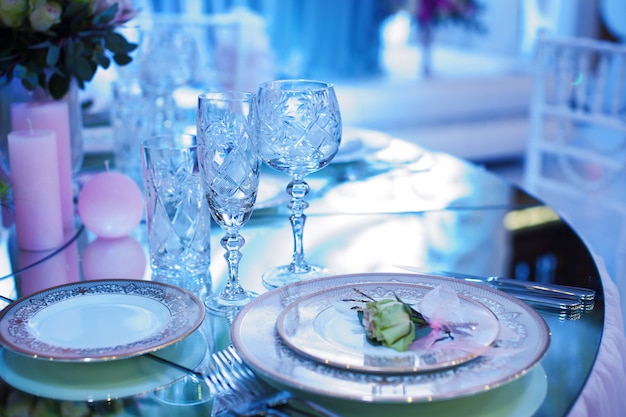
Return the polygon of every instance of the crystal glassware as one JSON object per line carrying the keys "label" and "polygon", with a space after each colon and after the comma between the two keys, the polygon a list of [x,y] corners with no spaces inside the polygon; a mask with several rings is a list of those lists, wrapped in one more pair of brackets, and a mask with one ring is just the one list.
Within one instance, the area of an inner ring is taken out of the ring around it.
{"label": "crystal glassware", "polygon": [[259,112],[259,124],[262,160],[272,168],[291,176],[291,181],[285,189],[291,197],[288,207],[291,211],[290,219],[294,242],[294,249],[291,263],[271,269],[263,274],[263,283],[268,288],[275,288],[296,281],[326,274],[325,268],[308,263],[305,257],[303,243],[303,231],[306,219],[304,212],[309,205],[304,199],[310,188],[304,180],[305,176],[323,168],[330,162],[337,152],[341,141],[342,129],[340,110],[333,86],[327,82],[308,80],[279,80],[262,83],[258,92]]}
{"label": "crystal glassware", "polygon": [[227,316],[253,299],[257,294],[244,289],[239,281],[238,266],[242,256],[240,249],[246,242],[238,231],[248,221],[253,211],[258,189],[261,164],[258,142],[258,118],[256,98],[255,94],[242,92],[212,92],[199,95],[198,102],[197,128],[200,151],[199,158],[205,193],[212,216],[225,233],[220,243],[226,251],[225,257],[228,263],[228,279],[224,289],[206,300],[205,305],[210,311]]}
{"label": "crystal glassware", "polygon": [[146,219],[151,268],[153,273],[153,279],[178,285],[184,282],[207,278],[209,274],[210,259],[211,216],[208,206],[204,198],[203,187],[198,164],[198,149],[196,136],[188,134],[153,136],[141,141],[144,189],[146,205]]}
{"label": "crystal glassware", "polygon": [[186,112],[178,106],[175,96],[176,91],[182,87],[193,83],[198,66],[198,48],[194,36],[183,28],[176,26],[167,26],[155,28],[144,33],[141,47],[138,55],[140,83],[145,103],[147,114],[141,122],[147,128],[155,135],[185,132],[187,121]]}

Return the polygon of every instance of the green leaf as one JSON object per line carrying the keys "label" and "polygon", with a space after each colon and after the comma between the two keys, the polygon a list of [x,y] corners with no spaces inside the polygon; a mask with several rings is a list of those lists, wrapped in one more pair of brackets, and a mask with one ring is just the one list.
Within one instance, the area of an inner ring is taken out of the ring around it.
{"label": "green leaf", "polygon": [[125,54],[115,54],[113,58],[114,58],[114,60],[117,64],[122,66],[126,65],[131,62],[132,62],[132,58],[129,56]]}
{"label": "green leaf", "polygon": [[48,85],[48,89],[53,98],[57,99],[61,99],[62,97],[66,95],[69,88],[69,78],[64,77],[58,74],[53,74],[50,78]]}
{"label": "green leaf", "polygon": [[47,48],[54,45],[49,41],[44,41],[37,44],[32,45],[27,48],[31,49],[40,49]]}
{"label": "green leaf", "polygon": [[117,13],[118,7],[118,3],[114,3],[110,8],[106,9],[94,16],[93,23],[98,26],[104,25],[110,22],[114,18]]}
{"label": "green leaf", "polygon": [[75,62],[75,72],[78,78],[83,81],[88,81],[92,79],[94,75],[97,68],[96,65],[93,64],[87,59],[82,56],[77,56]]}
{"label": "green leaf", "polygon": [[110,32],[105,38],[105,47],[114,53],[126,54],[134,50],[137,46],[137,45],[130,43],[121,35],[114,32]]}
{"label": "green leaf", "polygon": [[88,3],[82,3],[70,2],[65,8],[63,16],[65,18],[74,18],[78,16],[82,16],[83,14],[88,13],[90,6]]}
{"label": "green leaf", "polygon": [[48,50],[47,54],[46,59],[47,66],[51,67],[56,66],[57,63],[59,59],[60,53],[60,49],[57,45],[52,45]]}
{"label": "green leaf", "polygon": [[74,49],[73,53],[76,55],[78,55],[82,53],[85,49],[85,45],[83,41],[81,40],[77,40],[74,44]]}
{"label": "green leaf", "polygon": [[95,57],[94,57],[98,65],[99,65],[105,69],[106,69],[110,66],[111,60],[103,54],[96,54]]}
{"label": "green leaf", "polygon": [[79,3],[71,2],[66,8],[63,15],[63,21],[70,21],[69,28],[70,33],[76,33],[85,28],[90,14],[90,5],[86,3],[81,4]]}
{"label": "green leaf", "polygon": [[[16,44],[15,40],[11,38],[6,38],[8,39],[3,39],[3,41],[0,45],[0,54],[1,58],[0,59],[4,59],[6,54],[7,55],[13,50],[16,45]],[[4,37],[4,34],[1,35]]]}
{"label": "green leaf", "polygon": [[14,76],[19,78],[22,79],[26,78],[28,73],[28,69],[24,66],[20,64],[19,64],[17,65],[16,65],[13,71]]}
{"label": "green leaf", "polygon": [[65,67],[68,68],[73,68],[75,59],[74,60],[75,54],[75,43],[72,39],[68,39],[65,45],[65,51],[66,49],[65,58]]}
{"label": "green leaf", "polygon": [[39,80],[36,73],[34,72],[29,71],[22,77],[17,77],[22,79],[22,85],[27,89],[32,91],[33,90],[39,85]]}

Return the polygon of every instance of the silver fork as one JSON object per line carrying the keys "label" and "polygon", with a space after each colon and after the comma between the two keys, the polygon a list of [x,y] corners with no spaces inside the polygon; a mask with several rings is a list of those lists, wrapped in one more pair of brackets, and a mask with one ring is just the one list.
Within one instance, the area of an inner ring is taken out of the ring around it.
{"label": "silver fork", "polygon": [[208,372],[204,373],[205,382],[215,388],[216,394],[213,409],[213,416],[235,416],[240,417],[267,416],[284,417],[299,416],[322,417],[340,417],[332,412],[310,401],[295,397],[287,391],[278,391],[256,376],[245,364],[232,346],[224,350],[213,353]]}

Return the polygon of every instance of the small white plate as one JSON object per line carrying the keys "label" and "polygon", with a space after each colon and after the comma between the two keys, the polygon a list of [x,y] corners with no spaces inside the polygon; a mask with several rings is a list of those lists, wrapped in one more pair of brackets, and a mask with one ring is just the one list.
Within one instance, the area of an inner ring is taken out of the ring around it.
{"label": "small white plate", "polygon": [[[152,391],[170,384],[183,377],[185,372],[177,368],[145,356],[138,356],[118,361],[89,363],[73,362],[41,361],[3,349],[0,352],[0,377],[10,385],[29,394],[58,400],[75,401],[97,401],[122,398]],[[155,355],[188,368],[193,369],[201,363],[208,351],[207,341],[199,330],[181,341],[161,350]]]}
{"label": "small white plate", "polygon": [[138,280],[96,280],[73,283],[45,290],[20,299],[0,313],[0,343],[10,350],[39,359],[63,361],[99,361],[125,358],[157,350],[181,340],[197,329],[204,319],[205,312],[203,304],[192,294],[178,287],[158,282]]}
{"label": "small white plate", "polygon": [[407,351],[399,352],[381,345],[374,345],[368,342],[356,311],[349,309],[356,303],[344,301],[363,298],[356,289],[376,300],[393,299],[397,296],[404,302],[416,308],[422,298],[434,288],[410,283],[375,282],[333,287],[299,299],[284,309],[277,319],[277,332],[284,342],[294,350],[312,359],[325,364],[355,371],[383,373],[408,373],[438,370],[458,365],[473,359],[489,349],[498,336],[500,325],[495,315],[483,305],[459,296],[459,311],[454,312],[465,322],[455,324],[460,327],[458,332],[453,331],[453,339],[442,337],[441,341],[431,344],[414,344]]}

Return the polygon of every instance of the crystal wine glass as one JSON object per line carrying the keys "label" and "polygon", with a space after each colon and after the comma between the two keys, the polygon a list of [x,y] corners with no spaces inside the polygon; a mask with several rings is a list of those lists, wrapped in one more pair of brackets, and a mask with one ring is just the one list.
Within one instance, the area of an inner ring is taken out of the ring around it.
{"label": "crystal wine glass", "polygon": [[262,159],[271,167],[292,177],[285,190],[291,197],[288,207],[291,211],[290,219],[294,241],[294,249],[291,264],[277,267],[265,272],[263,276],[263,284],[269,288],[275,288],[293,282],[325,274],[326,270],[320,266],[309,264],[305,257],[303,245],[303,231],[306,218],[304,211],[309,205],[304,199],[310,187],[304,180],[305,176],[323,168],[330,162],[337,152],[341,141],[342,127],[339,105],[332,84],[320,81],[304,80],[277,80],[261,84],[258,93],[260,138]]}
{"label": "crystal wine glass", "polygon": [[228,279],[225,287],[220,293],[208,298],[204,305],[211,311],[227,317],[253,299],[257,294],[244,289],[239,281],[238,266],[242,255],[239,249],[246,243],[239,231],[252,214],[257,195],[261,163],[259,156],[257,106],[255,94],[240,92],[212,92],[199,95],[197,122],[199,149],[199,160],[205,193],[212,216],[225,233],[220,243],[226,251],[225,258],[228,263]]}

